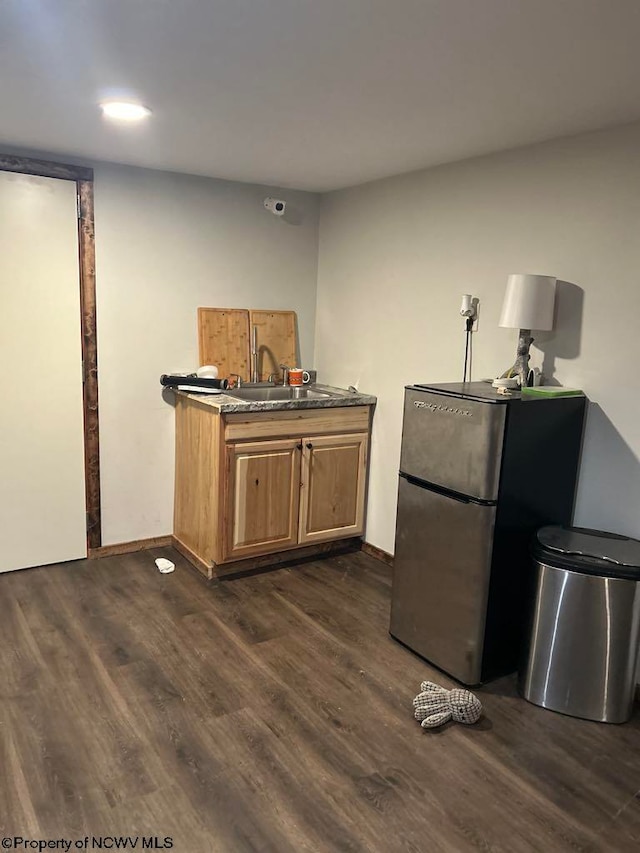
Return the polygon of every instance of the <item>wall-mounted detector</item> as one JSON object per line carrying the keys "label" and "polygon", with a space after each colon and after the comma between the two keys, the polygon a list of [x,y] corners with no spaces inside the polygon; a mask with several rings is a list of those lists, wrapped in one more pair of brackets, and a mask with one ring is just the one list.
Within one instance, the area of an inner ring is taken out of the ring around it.
{"label": "wall-mounted detector", "polygon": [[269,197],[264,199],[264,207],[276,216],[280,216],[284,215],[286,206],[286,202],[283,200],[276,199]]}

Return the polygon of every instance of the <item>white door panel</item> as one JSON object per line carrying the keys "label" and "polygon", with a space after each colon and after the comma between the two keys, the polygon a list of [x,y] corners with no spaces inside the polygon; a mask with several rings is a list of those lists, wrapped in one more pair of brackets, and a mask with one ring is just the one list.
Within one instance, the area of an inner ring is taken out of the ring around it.
{"label": "white door panel", "polygon": [[0,572],[86,557],[86,506],[85,501],[80,296],[75,182],[0,172],[0,368],[5,376],[0,407]]}

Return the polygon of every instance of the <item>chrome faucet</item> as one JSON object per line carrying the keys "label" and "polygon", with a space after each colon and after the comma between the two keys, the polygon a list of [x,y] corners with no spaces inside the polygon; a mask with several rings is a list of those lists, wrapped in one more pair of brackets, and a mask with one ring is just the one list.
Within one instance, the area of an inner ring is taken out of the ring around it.
{"label": "chrome faucet", "polygon": [[290,367],[284,364],[280,364],[279,367],[281,369],[283,373],[283,377],[282,384],[284,385],[288,385],[289,373]]}
{"label": "chrome faucet", "polygon": [[258,360],[258,342],[257,327],[255,324],[252,329],[252,345],[251,352],[252,360],[251,383],[259,383]]}

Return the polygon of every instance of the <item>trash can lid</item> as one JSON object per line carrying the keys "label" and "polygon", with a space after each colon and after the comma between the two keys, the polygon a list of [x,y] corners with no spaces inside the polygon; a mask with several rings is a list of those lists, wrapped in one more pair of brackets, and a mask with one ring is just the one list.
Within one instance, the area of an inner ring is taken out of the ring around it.
{"label": "trash can lid", "polygon": [[608,577],[623,578],[640,581],[640,541],[617,534],[577,527],[547,526],[537,531],[534,547],[534,556],[544,560],[550,558],[552,563],[574,571]]}

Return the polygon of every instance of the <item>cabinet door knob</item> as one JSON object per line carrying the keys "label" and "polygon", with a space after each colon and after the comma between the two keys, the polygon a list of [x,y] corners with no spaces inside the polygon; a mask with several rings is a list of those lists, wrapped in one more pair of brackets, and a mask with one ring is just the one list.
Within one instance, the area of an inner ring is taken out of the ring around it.
{"label": "cabinet door knob", "polygon": [[302,440],[301,442],[297,444],[297,449],[302,450],[303,446]]}
{"label": "cabinet door knob", "polygon": [[313,448],[313,444],[310,442],[309,441],[306,445],[307,449],[309,449],[309,450]]}

